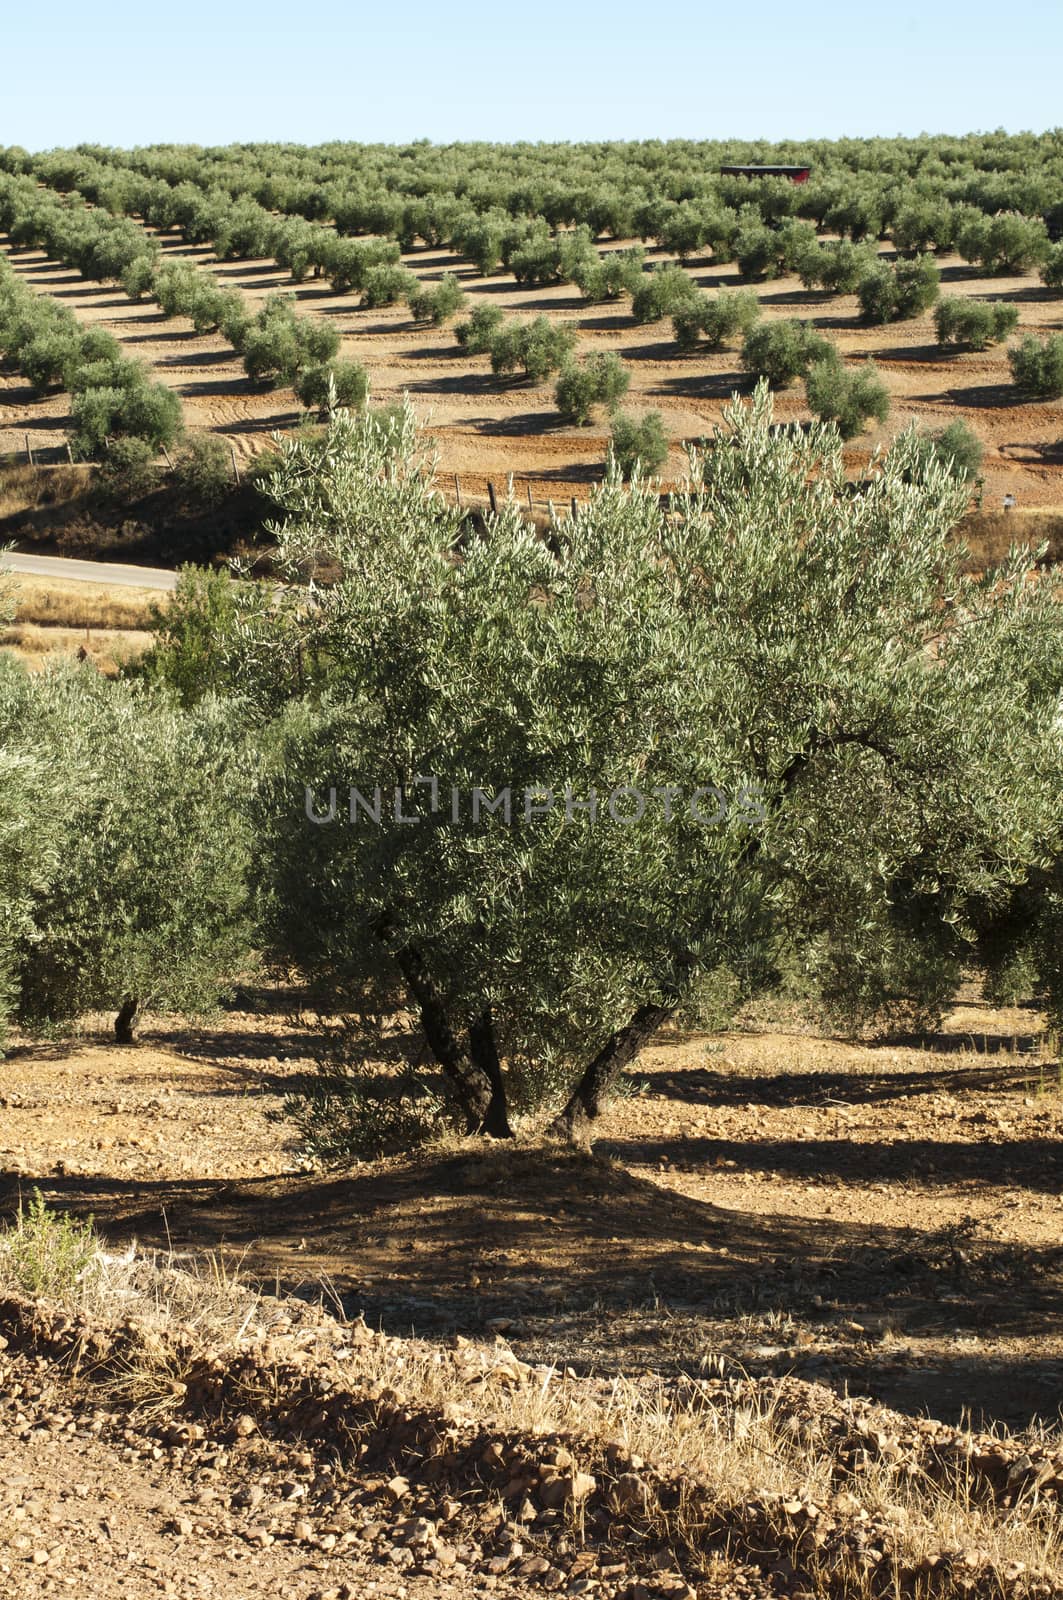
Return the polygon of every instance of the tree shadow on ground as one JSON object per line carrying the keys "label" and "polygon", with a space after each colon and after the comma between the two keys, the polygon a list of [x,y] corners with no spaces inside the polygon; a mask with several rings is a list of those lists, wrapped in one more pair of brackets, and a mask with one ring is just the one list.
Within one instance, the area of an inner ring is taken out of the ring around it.
{"label": "tree shadow on ground", "polygon": [[[998,383],[954,388],[944,391],[944,395],[959,406],[981,409],[1011,409],[1021,405],[1038,403],[1033,397],[1023,394],[1010,383]],[[942,395],[926,397],[933,401],[940,400]]]}
{"label": "tree shadow on ground", "polygon": [[[220,1183],[50,1176],[40,1182],[47,1203],[92,1216],[108,1237],[162,1250],[223,1250],[240,1256],[244,1274],[281,1291],[317,1297],[325,1284],[332,1301],[396,1332],[479,1334],[503,1328],[519,1354],[588,1370],[695,1371],[707,1349],[726,1356],[729,1341],[749,1370],[815,1372],[796,1347],[745,1345],[739,1336],[749,1316],[771,1310],[796,1336],[829,1327],[832,1351],[824,1376],[913,1411],[945,1412],[941,1375],[900,1359],[895,1344],[878,1351],[865,1328],[878,1315],[910,1333],[993,1329],[1031,1341],[1057,1330],[1063,1299],[1058,1250],[976,1252],[953,1234],[782,1215],[752,1216],[677,1194],[602,1157],[556,1147],[533,1149],[483,1146],[403,1158],[335,1178],[287,1178]],[[987,1418],[1044,1415],[1051,1361],[1029,1356],[1028,1393],[1017,1380],[1015,1363],[966,1355],[962,1381],[951,1361],[948,1374],[960,1404]],[[26,1180],[0,1175],[0,1212],[12,1212]]]}

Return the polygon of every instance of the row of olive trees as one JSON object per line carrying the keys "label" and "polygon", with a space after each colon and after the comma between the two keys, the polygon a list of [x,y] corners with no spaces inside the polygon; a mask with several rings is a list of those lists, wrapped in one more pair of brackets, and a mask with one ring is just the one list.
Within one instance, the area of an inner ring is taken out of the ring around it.
{"label": "row of olive trees", "polygon": [[[956,249],[989,272],[1026,272],[1039,266],[1049,284],[1063,269],[1058,242],[1063,221],[1063,184],[1051,140],[997,135],[917,141],[812,141],[796,148],[673,141],[664,145],[421,148],[415,152],[379,146],[235,148],[207,153],[193,147],[160,147],[132,152],[85,148],[33,158],[23,151],[0,152],[0,165],[36,176],[62,190],[79,189],[116,213],[135,212],[161,228],[179,227],[188,240],[210,240],[220,254],[271,254],[298,279],[309,271],[329,276],[335,287],[360,287],[365,274],[418,244],[449,245],[487,274],[519,259],[530,280],[557,281],[558,259],[574,253],[565,237],[584,229],[588,236],[651,240],[680,259],[704,250],[760,276],[774,271],[806,227],[841,235],[847,246],[889,238],[903,254]],[[812,179],[798,188],[781,179],[722,176],[717,162],[774,159],[813,165]],[[607,256],[603,282],[614,296],[625,269]]]}
{"label": "row of olive trees", "polygon": [[38,391],[61,386],[71,397],[71,452],[84,459],[138,454],[149,457],[175,441],[182,431],[182,407],[177,393],[152,379],[142,364],[125,356],[116,338],[104,329],[84,329],[71,311],[25,287],[5,258],[0,258],[0,357],[14,365]]}

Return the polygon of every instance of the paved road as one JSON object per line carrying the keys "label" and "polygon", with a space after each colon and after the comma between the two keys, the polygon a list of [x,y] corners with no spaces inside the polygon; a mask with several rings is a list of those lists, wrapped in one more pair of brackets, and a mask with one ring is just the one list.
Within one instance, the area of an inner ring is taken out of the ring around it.
{"label": "paved road", "polygon": [[9,552],[0,552],[0,572],[7,570],[16,573],[67,580],[86,581],[104,585],[139,587],[162,591],[172,591],[176,586],[178,574],[164,569],[98,562],[86,560]]}

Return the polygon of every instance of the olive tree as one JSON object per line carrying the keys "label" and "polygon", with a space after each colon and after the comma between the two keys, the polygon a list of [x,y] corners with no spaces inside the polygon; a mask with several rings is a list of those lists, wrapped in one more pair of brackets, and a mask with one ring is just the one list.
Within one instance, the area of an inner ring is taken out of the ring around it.
{"label": "olive tree", "polygon": [[509,1134],[514,1105],[551,1104],[561,1131],[592,1123],[620,1072],[702,981],[728,973],[743,994],[776,981],[781,952],[797,949],[816,967],[824,990],[868,1011],[891,1000],[898,972],[936,1003],[974,951],[977,935],[1060,834],[1060,608],[1051,585],[1030,583],[1031,564],[1018,558],[985,579],[966,579],[950,536],[967,494],[939,465],[916,467],[911,439],[902,439],[852,493],[834,427],[778,428],[763,384],[748,406],[733,402],[710,450],[690,453],[689,486],[664,513],[657,496],[615,474],[544,542],[509,503],[476,536],[432,487],[432,463],[417,458],[413,415],[386,438],[373,419],[337,413],[323,448],[289,441],[270,487],[283,515],[274,532],[288,585],[246,620],[232,668],[266,705],[289,699],[285,752],[267,799],[260,863],[269,883],[272,951],[366,1013],[407,1004],[470,1130]]}
{"label": "olive tree", "polygon": [[935,308],[934,319],[938,341],[941,345],[965,346],[978,352],[1007,337],[1017,327],[1019,314],[1017,306],[948,297],[941,300]]}
{"label": "olive tree", "polygon": [[767,323],[760,323],[747,330],[742,349],[742,363],[745,369],[759,379],[765,379],[773,389],[786,387],[799,377],[804,377],[813,363],[829,359],[834,351],[830,341],[818,334],[810,323],[795,319],[781,319]]}
{"label": "olive tree", "polygon": [[193,1011],[212,1003],[249,963],[248,872],[251,856],[249,821],[257,767],[230,711],[211,700],[188,712],[146,685],[106,681],[87,668],[0,681],[0,759],[25,776],[27,761],[37,766],[43,797],[28,815],[43,828],[44,847],[35,870],[15,900],[5,902],[0,881],[0,927],[14,916],[26,929],[11,976],[16,1014],[26,1026],[52,1025],[91,1010],[112,1010],[118,1039],[130,1039],[140,1005]]}
{"label": "olive tree", "polygon": [[850,440],[864,430],[869,421],[884,422],[889,413],[890,404],[888,392],[873,362],[869,360],[854,368],[848,368],[836,354],[811,365],[806,378],[806,391],[810,409],[822,420],[836,424],[843,440]]}

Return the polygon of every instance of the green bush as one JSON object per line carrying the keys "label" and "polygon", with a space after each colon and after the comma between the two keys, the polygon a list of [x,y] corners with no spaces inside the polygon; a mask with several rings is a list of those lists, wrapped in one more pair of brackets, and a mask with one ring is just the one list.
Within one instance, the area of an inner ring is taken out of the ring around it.
{"label": "green bush", "polygon": [[154,297],[156,275],[158,271],[156,257],[144,254],[133,259],[123,271],[121,279],[123,290],[134,301],[139,301],[146,297]]}
{"label": "green bush", "polygon": [[1008,357],[1014,383],[1022,392],[1039,399],[1057,399],[1063,397],[1063,334],[1054,334],[1042,340],[1027,335],[1018,346],[1010,348]]}
{"label": "green bush", "polygon": [[845,440],[851,439],[864,430],[869,421],[884,422],[891,408],[887,391],[872,361],[865,361],[857,368],[847,368],[835,354],[812,365],[807,373],[806,388],[809,407],[822,421],[833,422]]}
{"label": "green bush", "polygon": [[921,432],[917,437],[918,461],[923,464],[937,462],[945,465],[951,474],[963,482],[974,482],[980,473],[984,449],[976,434],[960,419],[939,430]]}
{"label": "green bush", "polygon": [[57,328],[40,333],[23,346],[18,358],[21,371],[35,388],[43,390],[60,381],[77,347],[76,334]]}
{"label": "green bush", "polygon": [[369,390],[368,373],[357,361],[335,361],[307,368],[299,374],[294,386],[296,395],[303,406],[316,411],[321,420],[325,420],[339,407],[361,409],[365,405]]}
{"label": "green bush", "polygon": [[79,1290],[97,1259],[99,1243],[90,1217],[82,1220],[48,1208],[40,1191],[34,1188],[27,1206],[20,1200],[14,1223],[0,1232],[0,1286],[34,1299],[46,1299],[60,1304],[75,1301]]}
{"label": "green bush", "polygon": [[640,245],[626,249],[610,252],[582,265],[573,278],[587,302],[598,303],[616,300],[625,295],[635,296],[644,282],[644,251]]}
{"label": "green bush", "polygon": [[361,307],[366,308],[377,308],[408,300],[412,294],[417,293],[419,285],[415,275],[400,265],[377,265],[366,271],[362,286]]}
{"label": "green bush", "polygon": [[962,345],[980,351],[1008,336],[1017,326],[1019,313],[1016,307],[998,303],[994,304],[969,299],[945,298],[935,307],[934,318],[938,342],[943,345]]}
{"label": "green bush", "polygon": [[269,384],[292,381],[299,371],[301,354],[293,320],[275,316],[258,322],[248,328],[243,341],[243,362],[246,373],[252,380]]}
{"label": "green bush", "polygon": [[829,341],[817,334],[810,324],[793,319],[757,324],[746,333],[742,350],[742,367],[758,378],[765,378],[772,389],[786,387],[799,377],[804,377],[813,363],[831,358],[832,349]]}
{"label": "green bush", "polygon": [[470,354],[482,354],[489,352],[494,337],[503,324],[504,318],[501,308],[488,303],[483,303],[476,306],[469,317],[454,327],[456,342]]}
{"label": "green bush", "polygon": [[201,287],[202,277],[198,270],[185,264],[171,263],[158,270],[154,280],[154,297],[166,316],[189,314]]}
{"label": "green bush", "polygon": [[961,227],[957,236],[957,248],[964,259],[980,264],[987,272],[999,275],[1020,275],[1033,269],[1044,261],[1049,251],[1048,234],[1043,221],[1014,214],[991,217],[971,217]]}
{"label": "green bush", "polygon": [[718,348],[740,333],[745,335],[760,316],[760,306],[755,293],[750,290],[720,291],[714,296],[701,294],[696,301],[684,306],[673,315],[673,327],[677,344],[685,351],[695,350],[702,341],[711,348]]}
{"label": "green bush", "polygon": [[419,322],[429,322],[437,326],[441,325],[452,315],[461,309],[465,302],[465,296],[456,277],[452,274],[445,274],[436,285],[429,287],[422,284],[408,297],[412,318]]}
{"label": "green bush", "polygon": [[614,416],[611,429],[610,456],[626,482],[637,470],[643,477],[656,473],[668,458],[668,443],[660,413],[652,410],[637,418],[631,413],[619,413]]}
{"label": "green bush", "polygon": [[553,323],[544,315],[529,323],[503,323],[493,336],[490,348],[491,369],[499,375],[521,368],[532,382],[541,382],[563,367],[571,356],[576,344],[576,331],[564,324]]}
{"label": "green bush", "polygon": [[145,440],[157,450],[172,445],[184,431],[181,402],[177,393],[161,383],[146,383],[129,387],[123,391],[123,400],[119,415],[119,430]]}
{"label": "green bush", "polygon": [[589,420],[594,407],[601,404],[613,410],[629,388],[630,376],[621,359],[615,353],[602,353],[593,356],[581,364],[568,366],[562,370],[555,389],[555,405],[565,421],[584,426]]}
{"label": "green bush", "polygon": [[1051,246],[1046,255],[1042,265],[1040,275],[1045,286],[1051,289],[1063,289],[1063,242]]}
{"label": "green bush", "polygon": [[643,280],[632,299],[632,314],[636,323],[647,324],[673,315],[696,298],[699,291],[693,281],[680,266],[665,264],[642,276]]}
{"label": "green bush", "polygon": [[939,296],[940,271],[933,256],[923,255],[899,261],[893,266],[881,261],[860,281],[857,290],[864,319],[869,322],[884,323],[913,318],[929,308]]}
{"label": "green bush", "polygon": [[876,266],[877,258],[874,250],[865,245],[854,244],[851,240],[844,239],[817,245],[806,251],[797,264],[797,270],[805,288],[820,287],[832,293],[853,293],[860,282]]}
{"label": "green bush", "polygon": [[155,452],[148,440],[131,436],[119,436],[111,441],[96,474],[96,481],[105,495],[119,503],[124,503],[142,498],[155,490],[159,483],[159,471],[155,462]]}
{"label": "green bush", "polygon": [[145,385],[148,381],[146,369],[137,361],[121,354],[119,349],[111,358],[102,357],[92,360],[85,360],[79,355],[73,357],[64,372],[65,387],[73,394],[77,394],[89,388],[111,388],[124,390]]}
{"label": "green bush", "polygon": [[179,492],[184,498],[206,506],[218,505],[232,489],[234,480],[230,450],[222,439],[212,433],[198,433],[191,436],[177,455],[174,462],[174,482]]}

